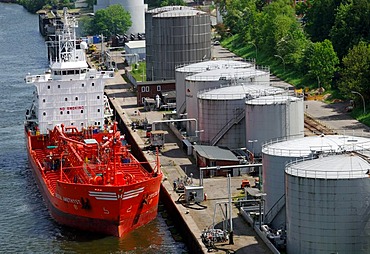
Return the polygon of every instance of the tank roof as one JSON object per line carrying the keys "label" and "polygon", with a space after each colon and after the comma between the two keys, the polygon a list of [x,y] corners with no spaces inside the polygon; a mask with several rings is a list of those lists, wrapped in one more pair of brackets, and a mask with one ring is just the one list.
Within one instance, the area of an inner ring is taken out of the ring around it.
{"label": "tank roof", "polygon": [[323,135],[319,136],[310,136],[296,139],[286,140],[285,141],[279,140],[270,142],[263,145],[262,152],[265,154],[283,157],[307,157],[311,155],[316,152],[332,152],[355,151],[361,151],[370,149],[370,139],[368,138],[352,136],[340,135]]}
{"label": "tank roof", "polygon": [[146,12],[149,13],[156,14],[170,11],[179,10],[194,10],[194,8],[185,6],[163,6],[165,7],[161,7],[149,10]]}
{"label": "tank roof", "polygon": [[282,95],[275,95],[273,96],[265,96],[261,97],[246,101],[246,104],[251,105],[267,105],[280,104],[284,104],[288,102],[289,100],[289,102],[302,100],[302,98],[294,97],[296,96]]}
{"label": "tank roof", "polygon": [[238,85],[223,87],[215,89],[210,90],[202,91],[198,93],[197,97],[201,99],[224,100],[232,100],[243,99],[247,97],[251,98],[255,98],[268,95],[275,94],[283,93],[285,89],[273,87],[268,85],[251,85],[241,84],[243,85]]}
{"label": "tank roof", "polygon": [[231,60],[211,60],[207,61],[204,61],[187,65],[176,69],[176,72],[188,72],[197,73],[215,69],[240,68],[248,68],[253,67],[253,64],[247,62]]}
{"label": "tank roof", "polygon": [[159,13],[153,16],[153,17],[157,18],[161,18],[178,17],[186,17],[200,15],[204,15],[208,13],[201,11],[193,9],[182,9],[180,10],[172,10],[164,12]]}
{"label": "tank roof", "polygon": [[187,82],[188,81],[210,81],[225,80],[240,79],[240,80],[244,78],[252,78],[258,76],[266,75],[269,73],[268,72],[255,69],[256,68],[223,68],[221,69],[216,69],[203,72],[199,73],[186,77]]}
{"label": "tank roof", "polygon": [[359,156],[352,153],[347,153],[345,154],[324,156],[317,159],[314,159],[291,163],[286,166],[285,172],[290,175],[307,178],[324,179],[344,179],[365,178],[369,178],[370,165],[367,161]]}

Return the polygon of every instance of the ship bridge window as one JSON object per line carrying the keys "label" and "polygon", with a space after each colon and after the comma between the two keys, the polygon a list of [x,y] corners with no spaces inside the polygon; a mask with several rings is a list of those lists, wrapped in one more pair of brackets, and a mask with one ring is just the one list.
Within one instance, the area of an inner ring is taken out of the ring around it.
{"label": "ship bridge window", "polygon": [[61,71],[54,71],[54,75],[61,75]]}
{"label": "ship bridge window", "polygon": [[66,75],[68,73],[66,71],[62,71],[62,75]]}
{"label": "ship bridge window", "polygon": [[67,75],[74,75],[75,74],[74,70],[68,70],[67,73]]}
{"label": "ship bridge window", "polygon": [[82,73],[86,73],[87,70],[86,69],[82,69],[81,72]]}

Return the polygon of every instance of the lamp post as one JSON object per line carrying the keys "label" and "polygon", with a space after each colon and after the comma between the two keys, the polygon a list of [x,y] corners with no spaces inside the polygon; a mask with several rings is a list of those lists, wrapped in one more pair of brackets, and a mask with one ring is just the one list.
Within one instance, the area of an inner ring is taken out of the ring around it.
{"label": "lamp post", "polygon": [[276,57],[280,58],[282,60],[284,67],[284,73],[285,71],[285,62],[282,56],[278,55],[273,55]]}
{"label": "lamp post", "polygon": [[363,114],[366,114],[366,109],[364,97],[358,92],[354,91],[351,91],[352,94],[357,94],[361,97],[363,104]]}
{"label": "lamp post", "polygon": [[248,42],[248,44],[252,44],[255,48],[256,54],[256,61],[257,63],[257,59],[258,55],[257,54],[258,52],[256,44],[252,42]]}

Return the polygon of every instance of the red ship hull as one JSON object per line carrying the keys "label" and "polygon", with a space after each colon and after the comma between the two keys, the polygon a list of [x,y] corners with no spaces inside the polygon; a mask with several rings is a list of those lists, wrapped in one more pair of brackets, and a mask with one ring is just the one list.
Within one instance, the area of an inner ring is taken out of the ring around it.
{"label": "red ship hull", "polygon": [[[123,237],[131,231],[148,223],[156,218],[159,199],[159,193],[162,176],[160,171],[149,172],[142,167],[140,163],[134,162],[132,156],[129,162],[114,158],[113,163],[95,165],[91,163],[92,157],[87,151],[91,151],[86,148],[83,153],[77,152],[80,157],[85,156],[86,160],[82,165],[76,166],[76,159],[70,158],[73,146],[78,148],[78,143],[70,145],[69,152],[64,152],[68,149],[59,143],[66,145],[70,138],[55,140],[54,135],[32,135],[31,132],[26,132],[27,146],[29,160],[37,183],[52,217],[60,224],[81,230]],[[82,173],[87,173],[87,178],[83,177]],[[115,157],[121,156],[117,151]],[[95,137],[90,135],[89,140]],[[115,148],[111,147],[111,153]]]}

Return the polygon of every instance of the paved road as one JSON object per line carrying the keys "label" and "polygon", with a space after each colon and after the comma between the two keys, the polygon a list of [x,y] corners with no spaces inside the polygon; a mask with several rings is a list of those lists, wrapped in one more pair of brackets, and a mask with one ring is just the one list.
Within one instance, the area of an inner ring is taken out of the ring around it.
{"label": "paved road", "polygon": [[305,101],[305,112],[312,116],[314,118],[328,127],[336,131],[336,133],[341,134],[360,136],[366,136],[370,137],[370,128],[354,119],[345,111],[346,103],[339,103],[327,104],[320,101]]}

